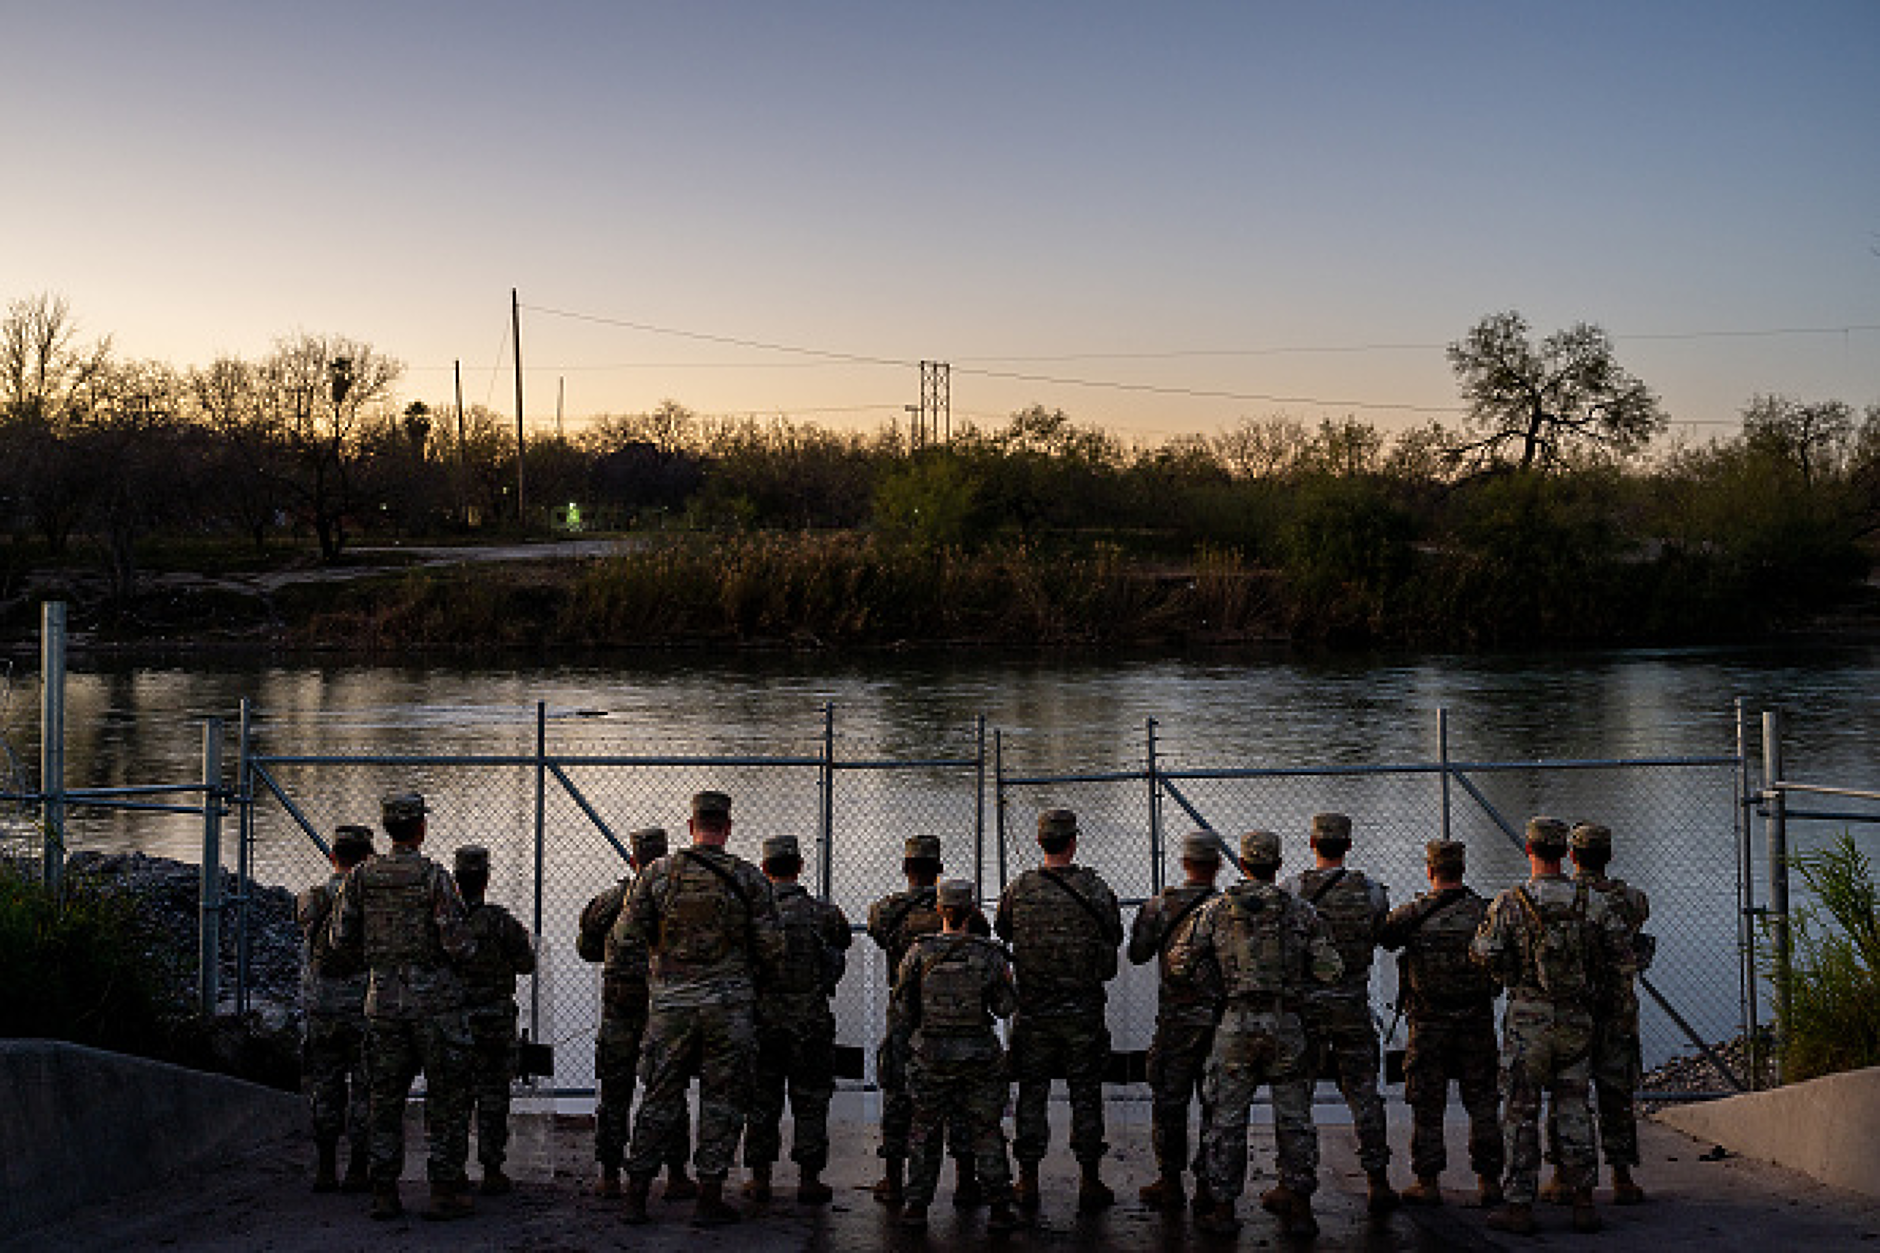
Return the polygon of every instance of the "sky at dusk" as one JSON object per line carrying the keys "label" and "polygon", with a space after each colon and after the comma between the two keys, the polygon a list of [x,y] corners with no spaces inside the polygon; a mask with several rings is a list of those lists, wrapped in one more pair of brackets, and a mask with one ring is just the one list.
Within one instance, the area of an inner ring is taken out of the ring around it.
{"label": "sky at dusk", "polygon": [[570,425],[675,399],[700,413],[775,415],[875,430],[919,399],[919,360],[951,362],[953,421],[990,425],[1034,402],[1146,442],[1281,414],[1308,422],[1352,416],[1395,429],[1461,413],[1443,347],[1488,313],[1517,308],[1543,333],[1583,320],[1603,326],[1688,435],[1726,434],[1755,393],[1880,404],[1880,7],[1874,0],[1293,3],[532,3],[0,0],[0,96],[9,171],[0,204],[0,304],[45,291],[66,297],[86,336],[110,335],[120,355],[192,365],[267,354],[276,339],[303,331],[360,338],[407,364],[401,395],[444,405],[460,360],[466,401],[511,413],[509,291],[520,291],[528,420],[551,429],[560,386]]}

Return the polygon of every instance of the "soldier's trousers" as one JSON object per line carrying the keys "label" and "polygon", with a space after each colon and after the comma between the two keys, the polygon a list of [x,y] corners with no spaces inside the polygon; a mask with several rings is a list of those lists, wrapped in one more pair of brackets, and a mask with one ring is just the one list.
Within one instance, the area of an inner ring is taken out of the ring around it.
{"label": "soldier's trousers", "polygon": [[1508,1164],[1505,1192],[1510,1204],[1531,1204],[1535,1198],[1541,1161],[1540,1112],[1544,1093],[1551,1098],[1560,1173],[1568,1188],[1592,1186],[1597,1161],[1587,1094],[1593,1028],[1590,1016],[1578,1008],[1558,1007],[1537,999],[1512,998],[1504,1016],[1503,1049],[1503,1124]]}
{"label": "soldier's trousers", "polygon": [[977,1175],[992,1203],[1010,1200],[1012,1179],[1001,1122],[1008,1087],[997,1054],[984,1061],[925,1061],[913,1056],[908,1061],[908,1085],[913,1107],[909,1137],[910,1159],[905,1198],[909,1206],[930,1204],[938,1182],[944,1138],[966,1135]]}
{"label": "soldier's trousers", "polygon": [[1304,1021],[1313,1065],[1308,1068],[1315,1081],[1319,1059],[1329,1059],[1340,1091],[1350,1109],[1359,1150],[1359,1165],[1368,1172],[1385,1169],[1390,1158],[1383,1101],[1377,1087],[1382,1054],[1366,996],[1349,998],[1320,999],[1309,1004]]}
{"label": "soldier's trousers", "polygon": [[369,1081],[365,1046],[367,1030],[363,1015],[340,1016],[307,1014],[302,1052],[303,1089],[309,1104],[316,1143],[335,1143],[344,1134],[357,1151],[367,1146],[369,1117]]}
{"label": "soldier's trousers", "polygon": [[700,1177],[722,1179],[732,1166],[748,1112],[748,1099],[753,1085],[756,1037],[751,1003],[733,1001],[709,1006],[655,1009],[649,1016],[642,1063],[643,1095],[635,1117],[627,1170],[634,1176],[651,1177],[672,1157],[674,1142],[683,1137],[690,1076],[696,1071],[700,1086],[698,1141],[693,1160]]}
{"label": "soldier's trousers", "polygon": [[1419,1177],[1438,1177],[1446,1165],[1444,1122],[1449,1082],[1454,1080],[1469,1118],[1468,1154],[1473,1174],[1499,1179],[1506,1160],[1499,1118],[1498,1070],[1499,1055],[1491,1012],[1478,1019],[1411,1019],[1404,1068],[1404,1096],[1413,1113],[1410,1152],[1412,1171]]}
{"label": "soldier's trousers", "polygon": [[414,1019],[370,1018],[367,1049],[370,1074],[370,1177],[375,1184],[395,1183],[403,1172],[405,1103],[416,1075],[421,1071],[426,1075],[425,1119],[428,1146],[427,1177],[435,1183],[459,1183],[465,1180],[470,1114],[470,1030],[462,1011]]}
{"label": "soldier's trousers", "polygon": [[835,1030],[833,1016],[820,1021],[761,1025],[757,1029],[756,1080],[744,1145],[746,1167],[767,1166],[777,1161],[781,1153],[781,1120],[787,1094],[793,1125],[791,1160],[807,1171],[819,1172],[828,1164],[828,1113],[834,1090],[833,1061]]}
{"label": "soldier's trousers", "polygon": [[1110,1052],[1110,1037],[1102,1011],[1051,1017],[1030,1016],[1021,1009],[1014,1019],[1010,1037],[1011,1066],[1017,1084],[1014,1155],[1022,1166],[1037,1164],[1047,1153],[1049,1142],[1048,1101],[1053,1076],[1061,1072],[1066,1078],[1071,1110],[1070,1148],[1077,1162],[1087,1166],[1096,1164],[1106,1154],[1102,1083]]}
{"label": "soldier's trousers", "polygon": [[[595,1066],[598,1094],[596,1109],[596,1159],[601,1165],[617,1169],[623,1164],[631,1133],[632,1098],[640,1063],[642,1043],[647,1024],[646,1013],[623,1015],[604,1012],[596,1039]],[[685,1166],[690,1154],[690,1111],[682,1101],[679,1111],[679,1121],[667,1165],[676,1168]]]}
{"label": "soldier's trousers", "polygon": [[474,1103],[478,1161],[486,1168],[500,1168],[505,1161],[509,1130],[511,1091],[518,1055],[514,1008],[503,1014],[477,1014],[470,1017],[471,1040],[471,1096]]}
{"label": "soldier's trousers", "polygon": [[1261,1084],[1271,1085],[1279,1182],[1306,1197],[1316,1191],[1319,1145],[1311,1114],[1312,1083],[1303,1070],[1307,1042],[1295,1015],[1237,1009],[1230,1006],[1216,1028],[1203,1082],[1202,1177],[1213,1199],[1231,1203],[1244,1191],[1247,1166],[1249,1109]]}
{"label": "soldier's trousers", "polygon": [[[1214,1027],[1212,1022],[1192,1023],[1159,1019],[1147,1058],[1147,1079],[1152,1093],[1152,1142],[1159,1173],[1172,1179],[1188,1167],[1188,1114],[1191,1103],[1201,1094],[1206,1067],[1212,1050]],[[1202,1158],[1198,1148],[1193,1167],[1198,1177],[1202,1174]],[[1203,1125],[1207,1118],[1203,1106]]]}
{"label": "soldier's trousers", "polygon": [[[1635,1018],[1595,1024],[1589,1067],[1597,1123],[1599,1152],[1609,1166],[1636,1167],[1639,1163],[1635,1095],[1642,1076],[1641,1046]],[[1556,1117],[1550,1104],[1548,1126],[1548,1160],[1559,1162],[1559,1140]]]}
{"label": "soldier's trousers", "polygon": [[[905,1077],[910,1051],[908,1043],[891,1032],[882,1039],[876,1053],[876,1074],[881,1096],[881,1137],[877,1155],[885,1159],[907,1159],[910,1153],[909,1140],[914,1105]],[[947,1122],[948,1153],[963,1164],[973,1159],[970,1134],[962,1119],[954,1118]]]}

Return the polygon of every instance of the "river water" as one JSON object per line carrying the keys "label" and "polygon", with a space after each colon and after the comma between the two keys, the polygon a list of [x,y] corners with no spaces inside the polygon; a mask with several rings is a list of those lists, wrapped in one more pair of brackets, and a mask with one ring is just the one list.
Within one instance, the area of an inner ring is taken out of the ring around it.
{"label": "river water", "polygon": [[[1264,824],[1283,831],[1295,869],[1311,811],[1338,807],[1358,819],[1356,863],[1379,869],[1399,901],[1418,888],[1421,845],[1441,824],[1440,785],[1432,774],[1373,777],[1373,767],[1434,762],[1440,753],[1437,710],[1447,710],[1449,758],[1478,763],[1727,757],[1736,750],[1738,700],[1749,713],[1751,757],[1760,762],[1760,712],[1781,708],[1789,778],[1870,789],[1880,782],[1880,645],[1491,655],[1018,656],[982,654],[626,654],[475,666],[373,664],[336,659],[287,663],[72,661],[67,685],[67,787],[193,782],[201,777],[203,718],[227,719],[230,759],[239,702],[251,701],[258,749],[268,754],[520,754],[534,751],[538,701],[546,707],[549,753],[672,758],[810,758],[823,751],[824,704],[832,706],[837,758],[848,761],[966,761],[978,752],[981,716],[1012,777],[1142,770],[1152,720],[1161,770],[1331,767],[1349,775],[1177,783],[1182,796],[1223,832]],[[1529,777],[1474,776],[1508,822],[1539,810],[1609,822],[1620,838],[1615,869],[1653,892],[1662,957],[1655,978],[1706,1035],[1725,1036],[1736,1019],[1735,820],[1726,765],[1695,771],[1567,771]],[[858,920],[869,899],[892,886],[901,835],[915,826],[948,830],[950,869],[970,871],[975,851],[989,895],[999,874],[996,833],[974,827],[970,769],[940,767],[845,777],[829,869],[836,898]],[[429,767],[400,777],[283,767],[275,772],[316,827],[371,818],[378,792],[405,781],[459,801],[462,820],[434,819],[434,846],[475,838],[498,851],[492,896],[531,912],[532,770],[486,786]],[[812,836],[817,818],[813,773],[679,768],[570,774],[614,834],[651,822],[682,828],[685,794],[724,780],[741,800],[736,845],[782,830]],[[1069,804],[1089,817],[1088,856],[1131,898],[1153,887],[1143,781],[1012,788],[1007,871],[1032,865],[1029,816],[1044,804]],[[544,864],[543,934],[564,947],[578,903],[618,871],[592,823],[556,788],[549,823],[582,843],[550,844]],[[73,812],[72,844],[197,859],[203,823],[183,815]],[[1479,885],[1489,890],[1518,875],[1522,861],[1480,808],[1458,793],[1450,800]],[[319,874],[319,857],[279,810],[258,824],[257,878],[297,886]],[[12,675],[0,726],[29,786],[38,769],[37,678],[30,671]],[[558,1009],[557,1039],[577,1037],[591,973],[562,961],[542,994]],[[1871,854],[1880,853],[1880,827],[1818,822],[1796,825],[1794,839],[1805,846],[1849,830]],[[1129,975],[1118,1043],[1142,1033],[1149,992]],[[1648,1026],[1648,1052],[1662,1057],[1680,1046],[1679,1033],[1664,1022]],[[871,956],[855,1016],[877,1013],[879,977]],[[1195,823],[1168,799],[1160,815],[1170,841]]]}

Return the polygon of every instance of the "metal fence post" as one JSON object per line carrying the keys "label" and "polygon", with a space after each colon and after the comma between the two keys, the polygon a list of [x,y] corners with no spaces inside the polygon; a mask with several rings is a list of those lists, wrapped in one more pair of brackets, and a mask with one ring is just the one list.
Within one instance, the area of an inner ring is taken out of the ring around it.
{"label": "metal fence post", "polygon": [[1754,886],[1751,807],[1754,803],[1750,787],[1746,714],[1743,698],[1738,697],[1735,702],[1737,764],[1735,769],[1733,815],[1736,826],[1739,905],[1740,986],[1742,1020],[1750,1091],[1758,1090],[1762,1083],[1761,1047],[1759,1021],[1760,988],[1756,966],[1756,910]]}
{"label": "metal fence post", "polygon": [[1163,864],[1164,856],[1161,820],[1161,785],[1158,772],[1157,721],[1153,716],[1146,718],[1147,779],[1149,790],[1150,851],[1151,863],[1151,895],[1158,895],[1163,887]]}
{"label": "metal fence post", "polygon": [[64,819],[64,723],[66,672],[66,604],[60,600],[42,603],[41,714],[42,877],[46,887],[58,891],[63,877],[65,842]]}
{"label": "metal fence post", "polygon": [[834,707],[832,702],[825,702],[823,706],[824,719],[822,753],[819,783],[820,795],[819,820],[819,876],[823,899],[832,899],[834,800],[835,770]]}
{"label": "metal fence post", "polygon": [[979,893],[984,882],[985,864],[985,795],[986,773],[986,719],[983,713],[976,716],[975,802],[975,821],[973,879],[975,886],[975,893]]}
{"label": "metal fence post", "polygon": [[[533,937],[538,963],[542,962],[545,856],[545,789],[547,768],[546,753],[546,703],[538,700],[536,714],[536,741],[535,764]],[[530,978],[530,1040],[540,1041],[541,978],[539,974]]]}
{"label": "metal fence post", "polygon": [[1764,792],[1766,841],[1769,872],[1769,900],[1767,913],[1772,937],[1776,1007],[1775,1079],[1779,1086],[1783,1081],[1785,1070],[1783,1054],[1786,1049],[1791,1007],[1791,943],[1785,798],[1782,788],[1783,778],[1779,711],[1770,710],[1763,713]]}
{"label": "metal fence post", "polygon": [[1438,756],[1440,768],[1439,773],[1441,796],[1440,824],[1441,836],[1445,841],[1451,839],[1451,784],[1449,764],[1448,731],[1448,715],[1446,707],[1437,707]]}
{"label": "metal fence post", "polygon": [[1002,745],[1002,731],[994,730],[994,817],[995,821],[998,887],[1001,895],[1007,883],[1007,853],[1004,779]]}
{"label": "metal fence post", "polygon": [[245,1013],[249,1007],[251,940],[251,919],[250,904],[253,880],[252,780],[249,772],[252,726],[251,702],[245,696],[239,703],[238,754],[235,787],[238,823],[237,830],[238,839],[236,923],[237,930],[235,1006],[237,1013]]}
{"label": "metal fence post", "polygon": [[206,720],[203,730],[202,769],[203,797],[202,807],[203,823],[202,857],[199,902],[199,1011],[204,1018],[213,1017],[219,1005],[219,966],[222,899],[220,827],[222,809],[221,762],[222,718],[212,717]]}

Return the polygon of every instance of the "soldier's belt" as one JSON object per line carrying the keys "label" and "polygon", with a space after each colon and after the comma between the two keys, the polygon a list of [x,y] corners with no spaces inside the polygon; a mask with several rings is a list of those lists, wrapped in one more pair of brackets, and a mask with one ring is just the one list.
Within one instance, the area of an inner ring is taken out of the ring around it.
{"label": "soldier's belt", "polygon": [[1246,994],[1227,997],[1227,1008],[1234,1011],[1257,1013],[1282,1013],[1285,1007],[1283,998],[1278,994]]}

